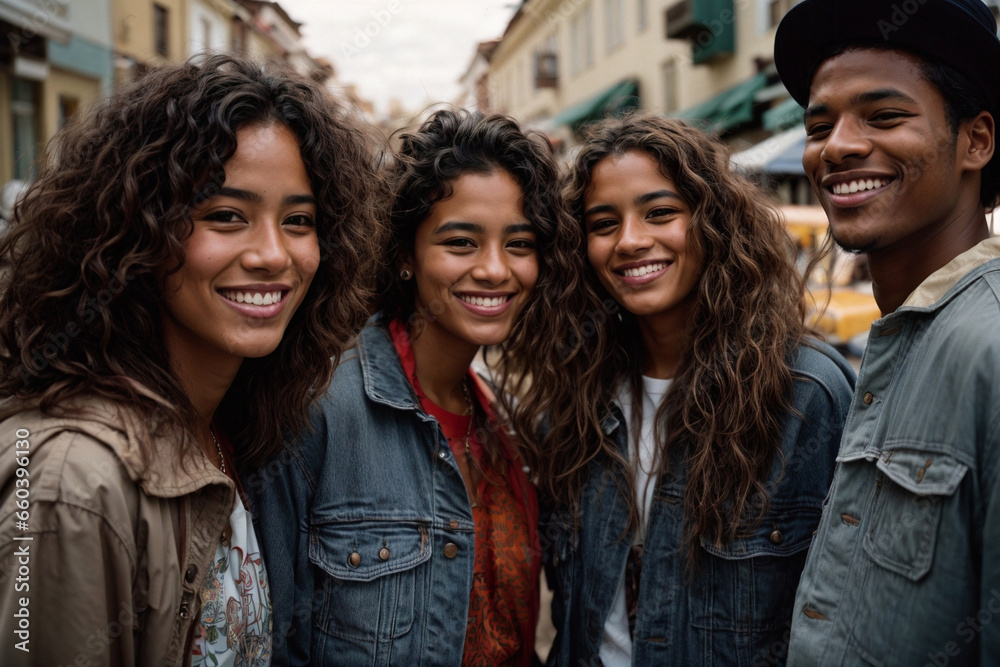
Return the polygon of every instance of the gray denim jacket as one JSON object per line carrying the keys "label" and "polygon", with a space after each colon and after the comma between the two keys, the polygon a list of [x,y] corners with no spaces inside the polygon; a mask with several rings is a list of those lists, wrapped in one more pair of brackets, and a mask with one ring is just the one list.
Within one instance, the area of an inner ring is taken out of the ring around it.
{"label": "gray denim jacket", "polygon": [[789,657],[789,665],[1000,665],[1000,238],[979,245],[930,277],[899,310],[874,322],[838,459],[838,467],[796,598]]}
{"label": "gray denim jacket", "polygon": [[[659,481],[647,525],[632,657],[632,665],[674,665],[683,667],[733,665],[751,667],[784,663],[794,593],[834,468],[837,449],[854,386],[854,370],[827,344],[816,341],[798,348],[792,361],[794,384],[791,403],[800,416],[788,415],[783,426],[781,446],[783,461],[775,461],[769,487],[772,492],[770,510],[755,533],[720,547],[704,542],[699,569],[689,583],[683,542],[683,496],[686,477],[680,461],[672,461],[673,475]],[[591,474],[582,494],[578,530],[563,508],[544,510],[541,531],[547,579],[554,592],[552,614],[557,633],[547,664],[557,667],[598,666],[602,631],[618,589],[633,538],[626,530],[629,511],[618,489],[624,472],[602,456],[591,465]],[[605,428],[623,452],[627,451],[627,427],[619,409],[605,423]]]}

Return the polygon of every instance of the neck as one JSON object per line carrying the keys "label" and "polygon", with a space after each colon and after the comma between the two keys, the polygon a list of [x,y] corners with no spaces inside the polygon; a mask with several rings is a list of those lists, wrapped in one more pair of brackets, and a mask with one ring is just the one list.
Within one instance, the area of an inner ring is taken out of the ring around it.
{"label": "neck", "polygon": [[677,307],[656,316],[639,318],[639,329],[642,340],[643,352],[642,373],[646,376],[659,379],[671,379],[675,377],[683,357],[683,353],[687,345],[688,337],[686,328],[690,307]]}
{"label": "neck", "polygon": [[469,368],[480,347],[469,344],[465,345],[457,344],[443,345],[432,336],[429,328],[420,335],[411,327],[409,331],[413,350],[417,378],[424,393],[429,400],[448,411],[458,414],[464,414],[468,408],[463,387]]}
{"label": "neck", "polygon": [[217,360],[195,359],[188,358],[182,352],[171,357],[171,369],[183,388],[199,417],[197,438],[202,447],[214,457],[216,448],[209,431],[209,425],[219,405],[235,378],[240,366],[240,360],[231,358]]}
{"label": "neck", "polygon": [[918,232],[889,247],[868,253],[869,267],[872,278],[874,296],[883,316],[895,311],[926,278],[956,257],[989,237],[989,231],[984,210],[980,205],[973,210],[957,216],[950,223],[934,234],[922,235]]}

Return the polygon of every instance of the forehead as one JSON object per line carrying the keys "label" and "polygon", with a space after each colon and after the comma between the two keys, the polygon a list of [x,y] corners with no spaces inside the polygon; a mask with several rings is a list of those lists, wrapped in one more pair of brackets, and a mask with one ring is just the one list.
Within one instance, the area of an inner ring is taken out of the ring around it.
{"label": "forehead", "polygon": [[904,50],[856,47],[828,58],[821,62],[814,73],[810,89],[810,105],[827,103],[828,99],[855,93],[860,89],[870,89],[874,88],[898,90],[923,105],[939,105],[943,107],[944,101],[940,94],[927,78],[925,72],[926,62],[918,56]]}

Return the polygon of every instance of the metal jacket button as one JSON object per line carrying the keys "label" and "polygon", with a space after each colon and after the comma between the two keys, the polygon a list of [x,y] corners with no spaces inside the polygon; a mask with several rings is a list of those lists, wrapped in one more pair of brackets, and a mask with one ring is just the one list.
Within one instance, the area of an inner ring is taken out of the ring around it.
{"label": "metal jacket button", "polygon": [[185,581],[188,583],[193,583],[197,576],[198,568],[194,565],[190,565],[187,569],[185,573]]}
{"label": "metal jacket button", "polygon": [[361,562],[361,557],[358,552],[354,552],[350,554],[348,561],[353,568],[359,566]]}
{"label": "metal jacket button", "polygon": [[863,396],[863,402],[867,405],[871,405],[874,399],[874,395],[870,392],[866,392]]}
{"label": "metal jacket button", "polygon": [[445,545],[444,550],[444,555],[449,559],[453,558],[457,555],[458,549],[457,544],[449,542]]}
{"label": "metal jacket button", "polygon": [[783,541],[783,535],[778,529],[774,529],[770,534],[769,538],[772,543],[776,545],[780,545]]}
{"label": "metal jacket button", "polygon": [[379,556],[382,561],[384,561],[388,560],[390,556],[390,552],[387,548],[383,547],[379,552]]}

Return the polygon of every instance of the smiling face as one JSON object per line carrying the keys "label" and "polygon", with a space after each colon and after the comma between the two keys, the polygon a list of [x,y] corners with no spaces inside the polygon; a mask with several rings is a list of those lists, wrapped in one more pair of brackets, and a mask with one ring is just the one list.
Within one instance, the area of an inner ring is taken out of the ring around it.
{"label": "smiling face", "polygon": [[584,219],[589,260],[603,286],[619,304],[640,318],[674,318],[686,314],[694,297],[694,288],[701,274],[702,257],[689,246],[688,236],[691,219],[691,208],[681,197],[673,181],[660,173],[658,163],[645,152],[630,151],[618,156],[607,156],[594,167],[584,198]]}
{"label": "smiling face", "polygon": [[814,74],[806,117],[807,141],[802,163],[828,216],[835,241],[847,249],[874,253],[917,235],[928,240],[952,222],[961,191],[963,170],[958,160],[958,145],[947,119],[944,98],[922,73],[920,59],[906,52],[893,50],[853,49],[824,61]]}
{"label": "smiling face", "polygon": [[450,183],[452,195],[435,203],[428,216],[417,228],[412,256],[401,262],[400,269],[411,270],[415,284],[417,311],[423,314],[427,324],[420,336],[421,344],[455,345],[470,349],[503,342],[508,338],[536,283],[539,271],[534,228],[524,214],[522,189],[505,170],[486,174],[466,173]]}
{"label": "smiling face", "polygon": [[165,341],[172,364],[194,368],[216,366],[221,361],[237,368],[243,358],[264,356],[276,350],[292,317],[303,300],[317,270],[320,256],[315,224],[316,204],[295,136],[283,124],[248,126],[236,132],[237,150],[224,166],[225,180],[219,192],[192,210],[193,233],[185,240],[185,261],[182,269],[166,278],[163,326]]}

